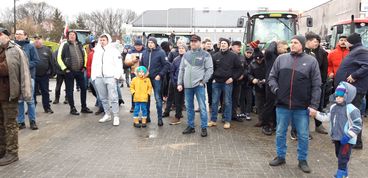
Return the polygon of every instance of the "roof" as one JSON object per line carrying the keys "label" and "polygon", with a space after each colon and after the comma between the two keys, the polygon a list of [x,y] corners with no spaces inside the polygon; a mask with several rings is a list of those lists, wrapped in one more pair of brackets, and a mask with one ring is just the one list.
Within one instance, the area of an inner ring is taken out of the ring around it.
{"label": "roof", "polygon": [[132,23],[134,27],[214,27],[216,28],[221,27],[236,28],[237,24],[237,19],[242,16],[245,16],[247,11],[233,10],[196,10],[192,8],[174,8],[166,10],[151,10],[145,11],[135,19]]}
{"label": "roof", "polygon": [[[356,18],[358,19],[354,19],[354,23],[368,23],[368,18]],[[335,24],[336,25],[346,24],[350,24],[351,23],[351,19],[349,20],[347,20],[341,21]]]}

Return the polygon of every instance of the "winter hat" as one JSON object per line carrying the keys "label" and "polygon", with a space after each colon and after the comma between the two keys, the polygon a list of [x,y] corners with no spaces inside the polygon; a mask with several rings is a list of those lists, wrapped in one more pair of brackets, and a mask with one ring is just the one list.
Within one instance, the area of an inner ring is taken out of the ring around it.
{"label": "winter hat", "polygon": [[294,36],[290,39],[295,39],[299,41],[301,43],[303,51],[304,51],[305,47],[306,39],[304,36],[300,35],[296,35]]}
{"label": "winter hat", "polygon": [[262,60],[264,56],[263,53],[258,49],[260,48],[255,48],[253,55],[254,59],[257,60]]}
{"label": "winter hat", "polygon": [[348,36],[347,40],[350,44],[354,45],[358,43],[361,43],[362,41],[360,34],[356,33],[352,33],[352,34]]}
{"label": "winter hat", "polygon": [[232,46],[236,45],[241,47],[242,45],[240,41],[233,41],[232,44]]}
{"label": "winter hat", "polygon": [[163,41],[160,45],[162,49],[166,52],[169,52],[170,50],[170,43],[167,41]]}
{"label": "winter hat", "polygon": [[143,45],[143,43],[141,39],[136,39],[134,43],[134,46],[139,46]]}
{"label": "winter hat", "polygon": [[258,46],[260,43],[260,41],[258,40],[256,40],[249,43],[249,44],[253,49],[258,48]]}
{"label": "winter hat", "polygon": [[2,33],[8,36],[10,36],[11,35],[9,31],[6,29],[2,27],[0,27],[0,33]]}
{"label": "winter hat", "polygon": [[252,52],[253,54],[254,50],[254,49],[248,45],[247,45],[245,49],[246,52]]}
{"label": "winter hat", "polygon": [[157,41],[158,40],[154,37],[150,37],[148,40],[148,42],[151,41],[157,46],[158,46]]}
{"label": "winter hat", "polygon": [[230,40],[229,40],[225,38],[220,38],[219,41],[220,43],[224,41],[228,44],[229,47],[230,45]]}
{"label": "winter hat", "polygon": [[335,96],[339,96],[344,97],[344,96],[346,92],[346,87],[345,89],[344,85],[338,85],[338,86],[335,91]]}
{"label": "winter hat", "polygon": [[147,74],[147,70],[146,67],[142,66],[140,66],[136,69],[137,71],[137,73],[141,71],[143,71],[144,74]]}

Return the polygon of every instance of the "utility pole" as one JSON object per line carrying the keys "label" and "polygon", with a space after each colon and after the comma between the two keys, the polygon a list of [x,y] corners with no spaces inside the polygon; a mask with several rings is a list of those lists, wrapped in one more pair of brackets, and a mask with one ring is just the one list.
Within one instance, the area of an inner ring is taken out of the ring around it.
{"label": "utility pole", "polygon": [[16,0],[14,0],[14,35],[16,32]]}

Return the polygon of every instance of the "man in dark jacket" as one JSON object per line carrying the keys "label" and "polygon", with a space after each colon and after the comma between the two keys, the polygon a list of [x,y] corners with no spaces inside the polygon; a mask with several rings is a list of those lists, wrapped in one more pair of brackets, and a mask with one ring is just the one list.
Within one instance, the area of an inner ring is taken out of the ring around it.
{"label": "man in dark jacket", "polygon": [[36,48],[40,61],[37,65],[36,68],[36,79],[35,86],[39,86],[41,91],[42,97],[42,103],[45,113],[53,113],[49,101],[50,97],[48,89],[49,89],[49,77],[53,75],[53,67],[52,54],[51,49],[43,45],[43,43],[42,36],[38,35],[35,35],[34,38],[35,39],[34,44]]}
{"label": "man in dark jacket", "polygon": [[[36,76],[36,67],[39,62],[39,57],[35,48],[30,42],[28,39],[28,37],[27,33],[23,30],[17,30],[15,36],[16,40],[14,41],[19,45],[20,45],[25,52],[28,58],[29,62],[29,68],[31,75],[32,89],[33,95],[34,93],[34,84]],[[36,112],[34,98],[30,101],[26,102],[28,107],[28,115],[30,123],[30,127],[33,131],[38,129],[36,122]],[[21,100],[18,103],[18,118],[17,118],[19,126],[19,129],[23,129],[26,128],[25,121],[25,117],[24,102],[25,101]]]}
{"label": "man in dark jacket", "polygon": [[75,115],[79,115],[79,113],[76,109],[74,103],[73,88],[74,90],[74,79],[80,87],[80,91],[81,105],[82,109],[81,110],[82,113],[94,113],[87,107],[86,100],[86,90],[87,92],[86,83],[86,79],[84,76],[84,71],[86,70],[87,56],[86,52],[81,44],[78,40],[76,31],[71,31],[67,33],[68,41],[61,44],[59,48],[57,60],[61,70],[65,72],[65,80],[68,100],[70,108],[70,114]]}
{"label": "man in dark jacket", "polygon": [[[154,91],[154,95],[156,102],[156,106],[158,117],[158,126],[163,126],[162,115],[162,107],[161,86],[163,77],[166,75],[169,70],[170,66],[166,59],[167,58],[164,51],[158,46],[156,38],[152,37],[151,36],[148,40],[147,47],[148,47],[142,54],[142,59],[140,65],[146,67],[148,71],[148,76],[150,79],[153,86]],[[150,122],[150,99],[149,99],[147,107],[148,113],[147,122]]]}
{"label": "man in dark jacket", "polygon": [[[305,52],[313,56],[317,59],[319,66],[321,77],[322,82],[321,89],[321,93],[320,104],[318,108],[319,111],[322,111],[324,107],[325,103],[325,98],[329,98],[329,96],[325,96],[325,91],[327,82],[328,64],[328,57],[327,59],[328,54],[320,45],[320,40],[321,40],[320,36],[312,32],[308,32],[305,36],[307,41],[306,40],[306,45]],[[315,119],[315,129],[317,133],[326,134],[328,134],[327,130],[323,127],[322,122],[319,121]]]}
{"label": "man in dark jacket", "polygon": [[[272,135],[273,131],[276,126],[276,109],[275,104],[276,96],[272,93],[270,88],[269,85],[265,85],[265,102],[263,112],[263,121],[262,126],[263,124],[262,132],[266,135]],[[288,52],[288,43],[285,41],[275,41],[270,43],[269,47],[265,50],[265,58],[266,72],[266,76],[265,77],[267,82],[271,70],[274,63],[277,57],[280,55]]]}
{"label": "man in dark jacket", "polygon": [[[60,66],[58,64],[57,59],[58,53],[58,49],[52,54],[53,64],[53,68],[56,75],[56,79],[55,94],[55,98],[53,102],[53,104],[58,104],[60,99],[60,95],[61,87],[63,83],[65,80],[65,72],[61,70]],[[66,87],[64,87],[65,95],[65,99],[63,103],[66,104],[68,104],[68,101],[66,91]]]}
{"label": "man in dark jacket", "polygon": [[[350,53],[345,57],[336,73],[334,83],[335,89],[341,81],[346,81],[354,85],[357,89],[357,93],[352,103],[355,107],[360,108],[362,103],[363,98],[367,92],[368,88],[368,50],[362,44],[362,40],[360,34],[354,33],[347,37],[348,44],[347,42],[347,47],[349,47]],[[356,149],[363,149],[362,136],[362,131],[358,136],[356,145],[352,147]]]}
{"label": "man in dark jacket", "polygon": [[224,118],[225,122],[224,126],[225,130],[230,128],[230,122],[232,118],[232,98],[233,82],[241,77],[243,71],[242,70],[241,64],[237,54],[234,53],[229,50],[230,42],[229,40],[224,38],[220,38],[220,51],[216,53],[213,57],[213,64],[214,68],[212,90],[212,109],[211,120],[208,124],[208,126],[216,126],[217,117],[218,113],[218,106],[220,97],[222,91],[224,94],[224,103],[225,107],[224,112]]}
{"label": "man in dark jacket", "polygon": [[271,70],[269,77],[269,84],[273,93],[276,94],[276,117],[277,121],[276,140],[276,147],[277,157],[269,163],[272,166],[277,166],[285,164],[286,148],[286,135],[289,123],[293,122],[298,134],[298,150],[297,148],[299,162],[298,166],[303,172],[307,173],[311,172],[307,162],[309,139],[309,111],[313,113],[318,109],[321,91],[321,80],[319,68],[317,60],[312,56],[304,53],[305,43],[306,40],[304,36],[294,36],[291,41],[291,53],[280,55],[276,60]]}
{"label": "man in dark jacket", "polygon": [[236,80],[233,82],[232,101],[232,120],[234,121],[243,122],[243,117],[239,117],[239,116],[237,113],[237,109],[240,103],[240,101],[239,100],[242,88],[241,87],[244,81],[244,78],[248,77],[246,72],[248,71],[246,67],[247,67],[246,61],[244,57],[241,53],[241,49],[242,45],[240,41],[234,41],[233,43],[232,41],[232,46],[231,48],[234,53],[238,55],[238,60],[240,61],[242,73],[240,77]]}

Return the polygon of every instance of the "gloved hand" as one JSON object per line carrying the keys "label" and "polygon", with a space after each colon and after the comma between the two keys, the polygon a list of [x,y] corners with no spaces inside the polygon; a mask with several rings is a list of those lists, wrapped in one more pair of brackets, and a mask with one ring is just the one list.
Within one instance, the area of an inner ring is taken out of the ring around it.
{"label": "gloved hand", "polygon": [[349,135],[345,134],[340,141],[341,144],[344,145],[348,143],[350,139],[351,139]]}

